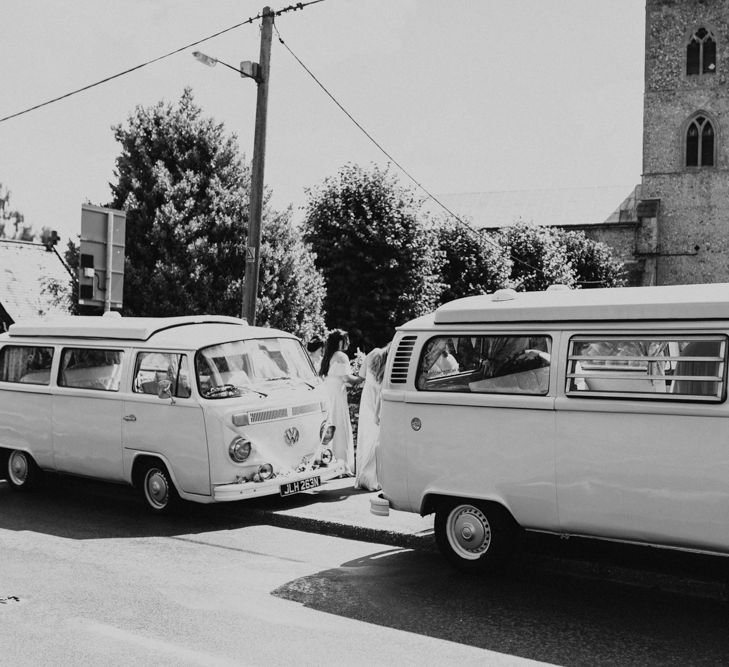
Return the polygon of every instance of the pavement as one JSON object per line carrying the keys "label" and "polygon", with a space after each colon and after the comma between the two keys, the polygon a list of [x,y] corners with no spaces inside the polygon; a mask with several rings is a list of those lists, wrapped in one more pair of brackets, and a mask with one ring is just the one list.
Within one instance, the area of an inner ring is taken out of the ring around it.
{"label": "pavement", "polygon": [[284,498],[270,496],[245,502],[247,506],[268,523],[283,527],[405,548],[436,549],[433,534],[434,515],[422,517],[414,513],[391,510],[387,517],[373,515],[370,511],[370,500],[379,493],[355,489],[353,478],[333,479],[317,489]]}
{"label": "pavement", "polygon": [[[526,533],[520,541],[509,568],[511,575],[534,577],[561,577],[567,585],[576,579],[588,580],[600,585],[618,585],[722,602],[729,602],[729,557],[681,552],[640,545],[631,545],[572,537],[568,539],[559,536]],[[246,509],[263,522],[287,528],[409,549],[436,551],[433,529],[434,515],[423,517],[413,513],[390,510],[389,516],[377,516],[370,513],[370,501],[378,493],[354,489],[353,478],[333,480],[317,489],[285,498],[268,497],[246,502]],[[443,568],[450,567],[444,559]]]}

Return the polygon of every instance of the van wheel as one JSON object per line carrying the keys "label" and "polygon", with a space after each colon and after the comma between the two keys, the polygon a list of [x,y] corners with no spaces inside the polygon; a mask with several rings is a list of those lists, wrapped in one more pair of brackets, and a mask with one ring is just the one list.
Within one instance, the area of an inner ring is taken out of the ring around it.
{"label": "van wheel", "polygon": [[510,553],[514,542],[515,526],[507,512],[497,505],[457,500],[446,500],[437,507],[435,521],[435,538],[441,552],[457,568],[466,571],[492,572],[502,565]]}
{"label": "van wheel", "polygon": [[20,450],[13,450],[6,453],[3,458],[5,477],[11,489],[18,491],[27,491],[37,486],[41,473],[35,462],[31,456],[25,452]]}
{"label": "van wheel", "polygon": [[172,512],[179,504],[179,497],[166,468],[161,462],[154,462],[146,466],[143,472],[141,489],[142,495],[148,509],[155,513],[162,514]]}

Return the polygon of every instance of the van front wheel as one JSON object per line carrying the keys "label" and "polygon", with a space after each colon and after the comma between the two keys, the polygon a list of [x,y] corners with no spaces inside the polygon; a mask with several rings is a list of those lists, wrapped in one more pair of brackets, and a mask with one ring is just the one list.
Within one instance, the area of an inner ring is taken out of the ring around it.
{"label": "van front wheel", "polygon": [[141,489],[143,498],[148,508],[155,513],[169,513],[174,510],[179,503],[179,497],[164,464],[155,462],[148,465],[144,470]]}
{"label": "van front wheel", "polygon": [[466,571],[492,572],[503,564],[510,552],[514,541],[514,526],[505,510],[497,505],[457,500],[447,500],[440,504],[436,510],[435,525],[435,538],[441,552],[457,568]]}
{"label": "van front wheel", "polygon": [[4,475],[11,489],[18,491],[27,491],[37,486],[40,478],[40,471],[32,457],[24,451],[18,450],[13,450],[5,453],[2,458],[4,465]]}

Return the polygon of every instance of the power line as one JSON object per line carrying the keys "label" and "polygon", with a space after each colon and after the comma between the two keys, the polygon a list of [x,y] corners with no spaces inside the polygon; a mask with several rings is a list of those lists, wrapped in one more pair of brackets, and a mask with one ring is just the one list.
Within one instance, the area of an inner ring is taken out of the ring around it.
{"label": "power line", "polygon": [[[469,230],[477,234],[487,242],[498,249],[502,249],[500,245],[493,241],[485,235],[480,234],[470,225],[453,212],[434,195],[409,173],[409,171],[396,160],[344,107],[292,50],[282,38],[276,26],[274,26],[279,41],[299,64],[326,94],[355,125],[373,144],[419,188],[454,219]],[[532,266],[512,253],[510,254],[513,260],[534,271],[544,274],[542,269]]]}
{"label": "power line", "polygon": [[[263,18],[263,13],[224,29],[155,58],[72,91],[7,116],[0,118],[1,123],[36,110],[121,77],[172,56],[231,31]],[[273,12],[276,17],[286,12],[300,10],[310,5],[316,4],[324,0],[311,0],[307,2],[300,2]]]}

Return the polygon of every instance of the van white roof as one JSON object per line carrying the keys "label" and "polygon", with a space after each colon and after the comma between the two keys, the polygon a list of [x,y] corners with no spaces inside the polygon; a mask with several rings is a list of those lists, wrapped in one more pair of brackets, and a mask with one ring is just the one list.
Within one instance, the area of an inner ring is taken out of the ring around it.
{"label": "van white roof", "polygon": [[538,292],[516,292],[512,290],[499,290],[493,294],[468,297],[450,302],[438,308],[434,314],[434,324],[445,324],[505,322],[544,322],[586,320],[676,320],[699,319],[729,319],[729,283],[688,285],[589,289],[574,290],[565,288],[554,288]]}
{"label": "van white roof", "polygon": [[41,337],[116,339],[147,341],[155,334],[166,330],[200,324],[218,324],[235,325],[247,327],[246,320],[227,316],[205,315],[159,318],[137,317],[123,317],[118,316],[69,316],[23,321],[12,324],[8,330],[8,337]]}

